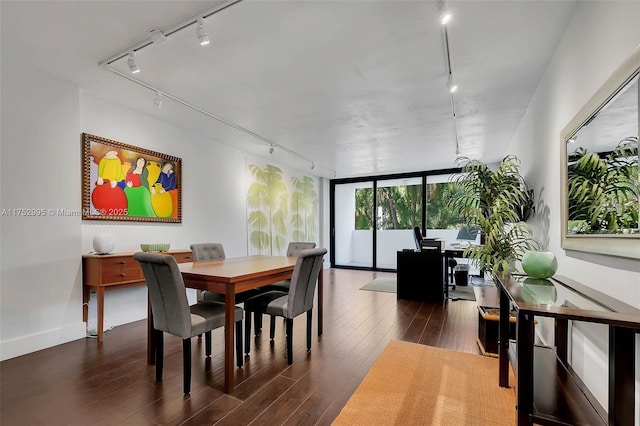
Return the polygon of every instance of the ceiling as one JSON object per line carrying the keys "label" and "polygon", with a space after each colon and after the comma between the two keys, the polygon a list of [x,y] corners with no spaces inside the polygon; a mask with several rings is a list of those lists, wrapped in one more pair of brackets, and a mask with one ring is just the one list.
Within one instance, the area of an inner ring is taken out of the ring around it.
{"label": "ceiling", "polygon": [[[210,1],[1,1],[2,56],[25,62],[78,85],[87,94],[111,101],[214,140],[296,168],[313,169],[310,173],[331,178],[374,175],[455,167],[457,133],[461,155],[489,162],[501,160],[575,9],[576,1],[482,1],[448,1],[447,6],[455,15],[447,27],[453,75],[460,88],[454,96],[456,114],[455,129],[447,80],[443,31],[436,1],[297,0],[293,1],[244,0],[205,19],[205,27],[212,43],[202,47],[196,42],[196,24],[170,35],[165,43],[152,44],[136,52],[136,60],[142,71],[132,76],[124,59],[112,63],[112,69],[149,86],[145,88],[97,64],[144,41],[153,29],[165,31],[223,2]],[[154,107],[155,93],[151,87],[198,108],[199,112],[163,95],[162,109]],[[270,157],[269,141],[277,147]]]}

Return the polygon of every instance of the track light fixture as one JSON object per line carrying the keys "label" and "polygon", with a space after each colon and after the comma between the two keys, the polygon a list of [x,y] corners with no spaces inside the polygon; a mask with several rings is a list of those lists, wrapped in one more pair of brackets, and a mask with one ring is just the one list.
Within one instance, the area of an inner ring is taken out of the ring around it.
{"label": "track light fixture", "polygon": [[447,84],[447,88],[449,91],[449,92],[453,94],[454,93],[458,90],[458,86],[453,79],[453,75],[449,74]]}
{"label": "track light fixture", "polygon": [[197,23],[197,27],[196,34],[201,46],[204,46],[209,44],[210,42],[209,38],[204,27],[204,22],[203,18],[198,18]]}
{"label": "track light fixture", "polygon": [[135,52],[131,51],[128,58],[127,63],[131,73],[135,74],[140,72],[140,69],[135,61]]}
{"label": "track light fixture", "polygon": [[440,0],[438,3],[438,7],[440,15],[439,16],[440,21],[442,25],[446,25],[452,20],[453,16],[452,12],[446,7],[446,0]]}
{"label": "track light fixture", "polygon": [[453,16],[451,12],[450,11],[445,9],[445,10],[442,11],[440,15],[440,21],[442,25],[446,25],[451,21]]}
{"label": "track light fixture", "polygon": [[311,168],[310,166],[311,170],[313,170],[315,169],[315,163],[313,162],[311,162]]}
{"label": "track light fixture", "polygon": [[154,101],[155,106],[159,109],[163,108],[162,107],[161,91],[156,91],[156,95]]}
{"label": "track light fixture", "polygon": [[[240,125],[205,110],[183,99],[165,91],[160,91],[152,85],[142,81],[123,70],[118,69],[113,66],[116,62],[126,61],[131,73],[139,73],[140,69],[134,60],[137,52],[148,47],[165,43],[171,35],[188,28],[192,31],[196,23],[196,35],[201,45],[209,44],[209,39],[204,26],[204,20],[244,0],[223,0],[214,7],[189,18],[173,26],[163,30],[155,29],[151,31],[148,38],[130,46],[111,56],[100,61],[98,65],[120,77],[149,90],[155,94],[154,104],[160,109],[163,97],[170,99],[174,102],[254,138],[269,145],[269,153],[273,154],[276,147],[281,151],[304,161],[312,163],[311,168],[315,169],[315,163],[299,153],[250,130]],[[322,164],[318,164],[319,168],[329,171],[334,177],[338,176],[336,171]]]}

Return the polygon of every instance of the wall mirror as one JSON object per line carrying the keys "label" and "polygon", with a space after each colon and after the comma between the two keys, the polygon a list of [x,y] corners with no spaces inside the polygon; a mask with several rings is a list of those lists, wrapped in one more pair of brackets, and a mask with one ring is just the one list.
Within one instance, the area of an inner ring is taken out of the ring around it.
{"label": "wall mirror", "polygon": [[561,133],[562,154],[561,158],[562,194],[562,247],[567,250],[574,250],[640,259],[640,228],[639,224],[640,200],[640,189],[638,151],[638,140],[640,125],[640,46],[631,56],[605,83],[602,87],[577,114]]}

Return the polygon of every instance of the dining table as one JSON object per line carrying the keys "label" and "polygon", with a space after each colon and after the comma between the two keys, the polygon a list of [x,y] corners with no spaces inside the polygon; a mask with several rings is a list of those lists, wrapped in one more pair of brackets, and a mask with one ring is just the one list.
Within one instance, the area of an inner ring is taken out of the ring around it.
{"label": "dining table", "polygon": [[[236,294],[249,290],[258,288],[284,280],[291,279],[298,257],[280,256],[254,255],[250,256],[183,263],[178,265],[186,287],[195,289],[208,291],[225,295],[225,344],[224,367],[225,376],[224,387],[224,393],[233,393],[235,372],[234,361],[235,300]],[[318,336],[322,335],[323,327],[323,275],[321,267],[318,279],[317,292],[317,308]],[[154,355],[155,343],[153,329],[153,322],[151,309],[149,304],[148,314],[147,353],[147,360],[150,365],[155,363]]]}

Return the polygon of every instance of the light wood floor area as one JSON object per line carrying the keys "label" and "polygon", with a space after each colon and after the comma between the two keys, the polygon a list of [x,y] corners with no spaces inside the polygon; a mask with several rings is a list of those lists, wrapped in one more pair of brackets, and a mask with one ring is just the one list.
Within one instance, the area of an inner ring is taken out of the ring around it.
{"label": "light wood floor area", "polygon": [[268,320],[265,316],[263,334],[256,338],[243,369],[236,369],[236,388],[232,395],[223,394],[223,329],[214,330],[212,358],[204,358],[204,340],[193,339],[192,391],[188,397],[182,394],[182,345],[180,339],[165,335],[165,357],[164,378],[160,383],[154,380],[154,367],[146,365],[146,320],[116,327],[107,333],[103,344],[98,345],[95,339],[82,339],[0,363],[0,423],[4,426],[21,425],[270,425],[287,424],[330,425],[389,341],[395,339],[477,354],[477,310],[474,302],[461,300],[435,304],[396,300],[396,294],[358,290],[376,276],[391,276],[395,274],[335,269],[325,270],[324,335],[318,338],[314,320],[312,350],[307,354],[305,346],[305,315],[294,320],[294,364],[287,366],[283,321],[278,321],[274,345],[269,344]]}

